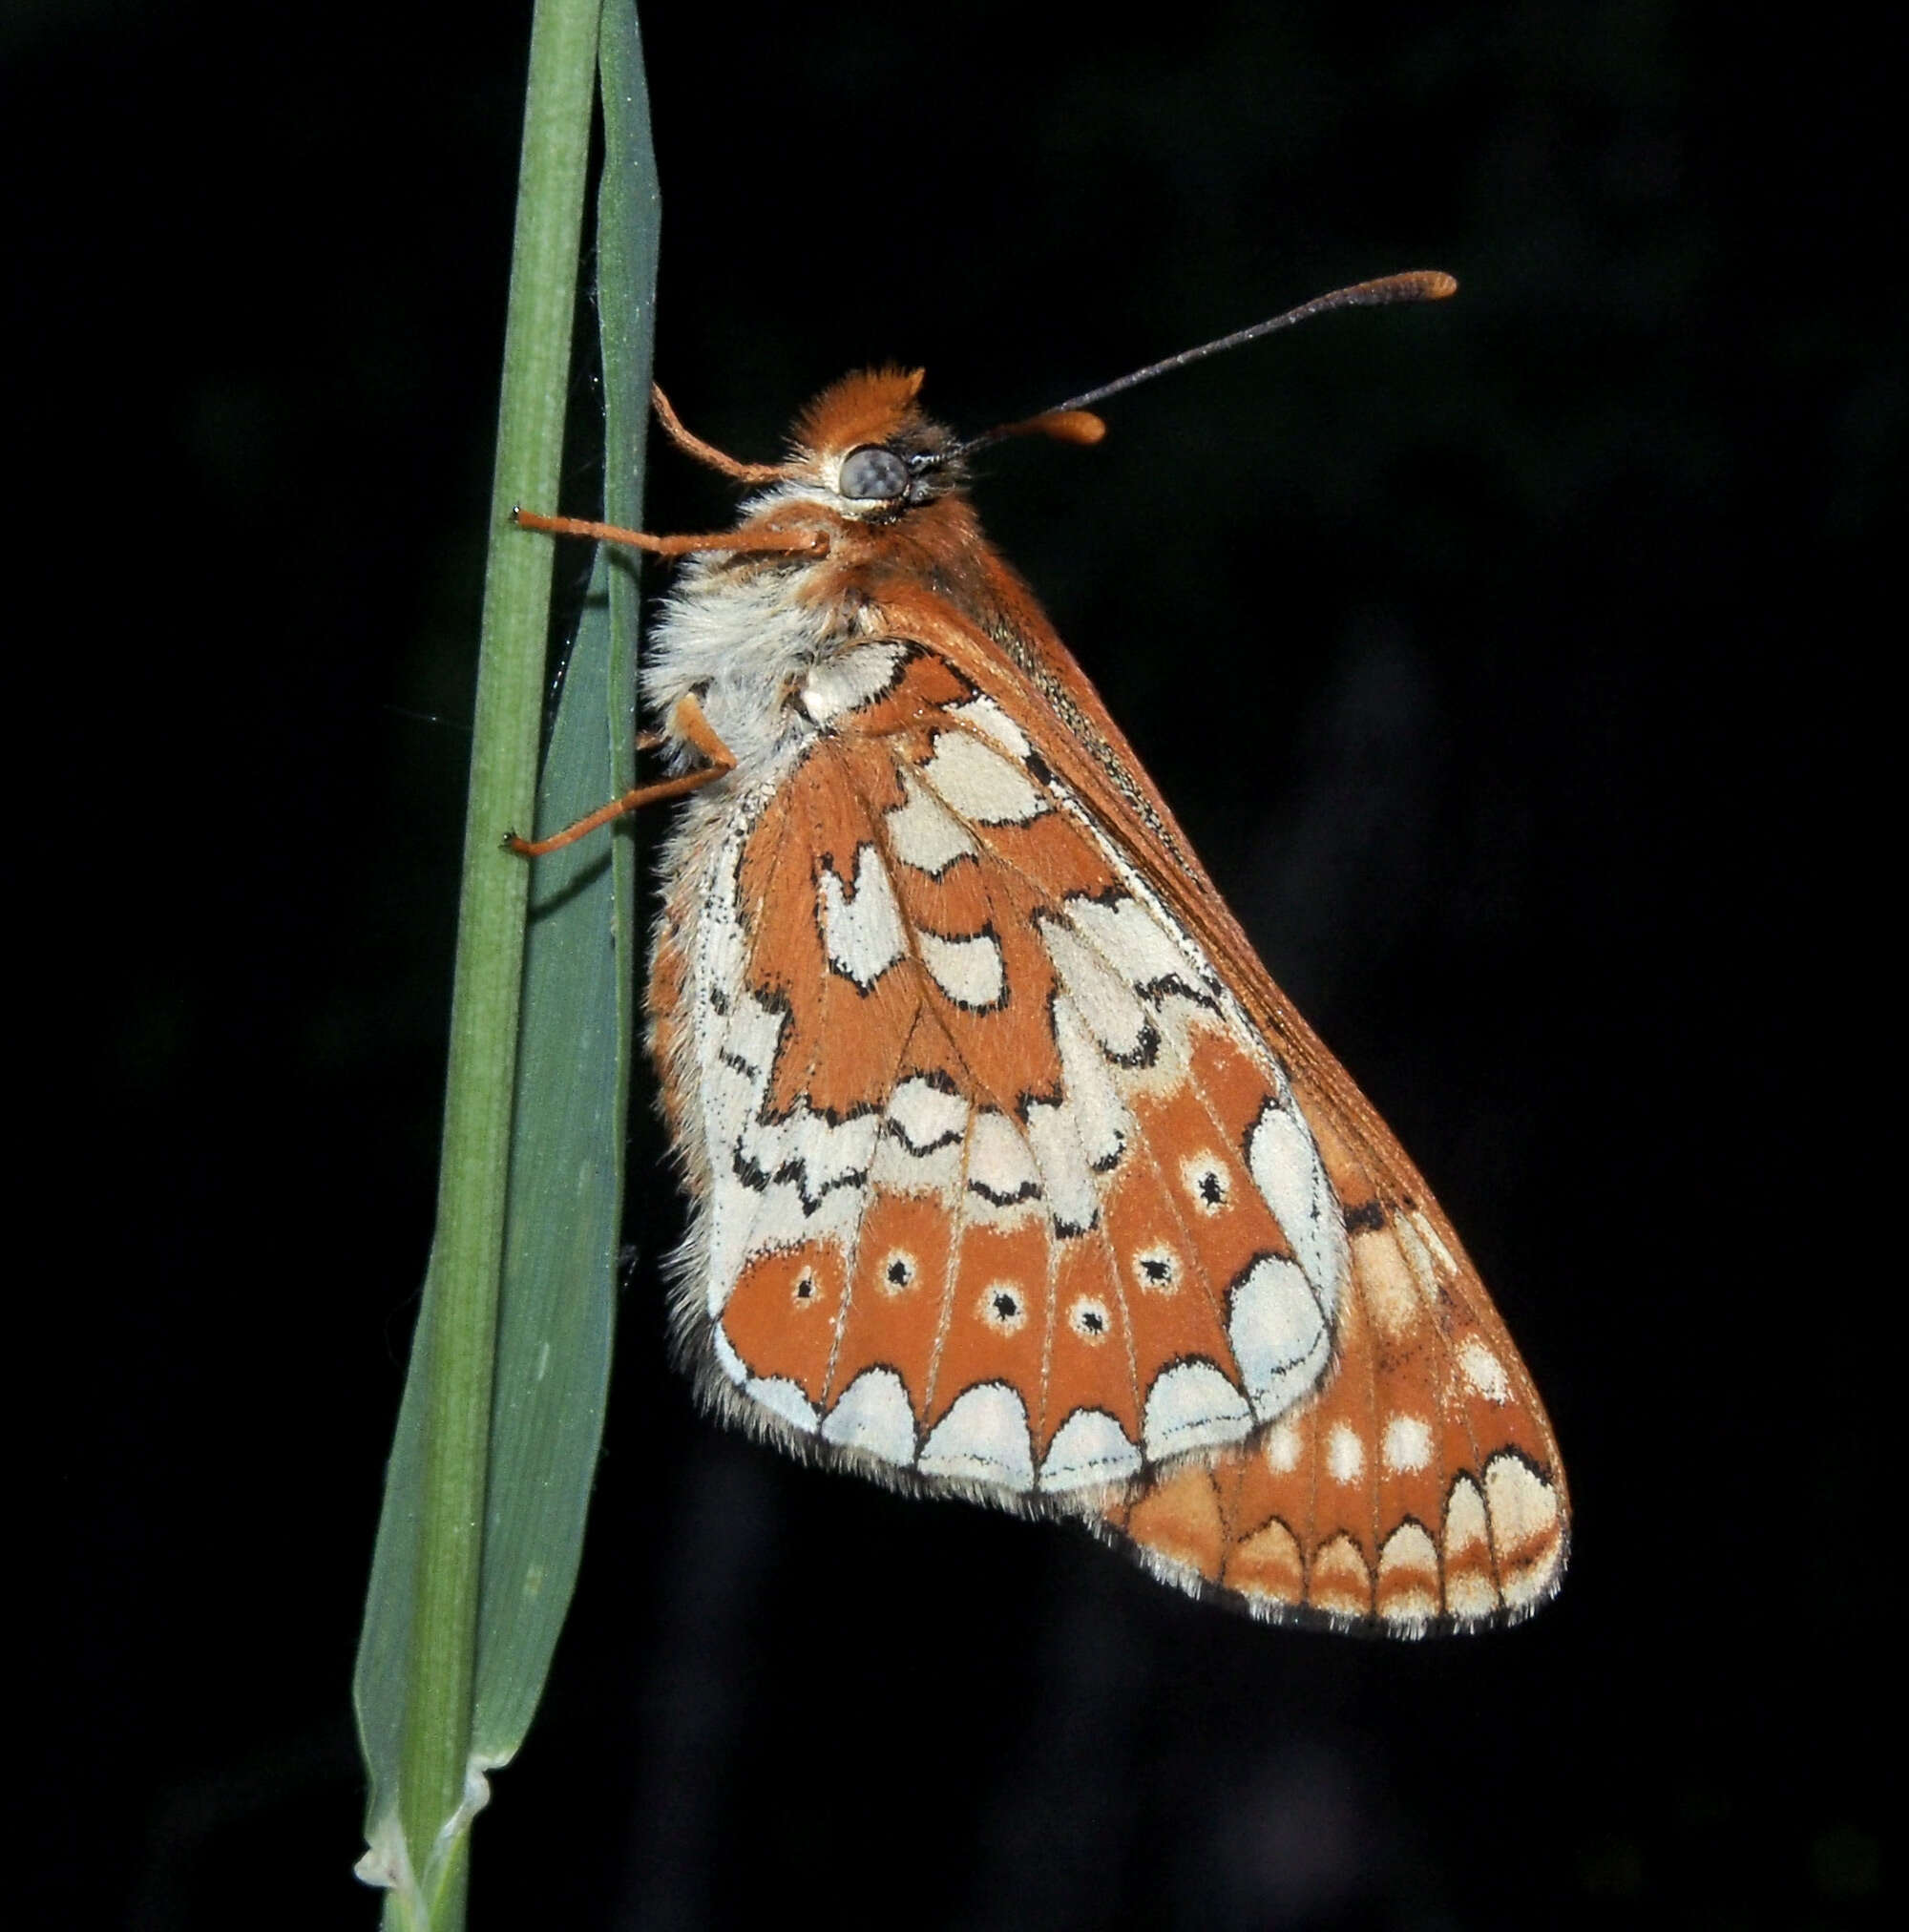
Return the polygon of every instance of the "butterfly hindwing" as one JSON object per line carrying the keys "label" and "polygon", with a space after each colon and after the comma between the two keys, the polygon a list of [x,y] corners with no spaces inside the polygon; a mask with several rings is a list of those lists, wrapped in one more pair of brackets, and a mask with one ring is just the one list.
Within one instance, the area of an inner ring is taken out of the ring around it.
{"label": "butterfly hindwing", "polygon": [[729,826],[682,947],[659,951],[655,985],[689,1011],[708,1176],[703,1225],[690,1244],[707,1292],[695,1311],[722,1373],[770,1422],[899,1474],[1018,1497],[1108,1493],[1177,1458],[1241,1440],[1297,1398],[1325,1367],[1344,1260],[1323,1166],[1277,1067],[1250,1037],[1209,964],[996,703],[935,654],[884,641],[805,695],[827,726]]}

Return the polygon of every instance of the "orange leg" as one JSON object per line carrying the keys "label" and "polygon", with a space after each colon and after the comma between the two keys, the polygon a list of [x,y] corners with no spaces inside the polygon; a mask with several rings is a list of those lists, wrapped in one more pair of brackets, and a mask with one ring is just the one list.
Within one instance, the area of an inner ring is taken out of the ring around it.
{"label": "orange leg", "polygon": [[652,385],[652,406],[661,427],[686,453],[735,481],[745,485],[766,483],[785,479],[791,473],[788,466],[745,463],[730,457],[685,429],[660,386]]}
{"label": "orange leg", "polygon": [[[670,717],[674,736],[699,751],[708,763],[679,775],[636,788],[602,806],[556,833],[539,840],[527,840],[512,832],[502,841],[505,849],[524,857],[535,857],[570,845],[594,830],[647,805],[685,795],[720,778],[735,768],[736,758],[710,724],[693,692],[679,701]],[[646,733],[638,741],[640,748],[653,748],[664,741],[660,733]]]}
{"label": "orange leg", "polygon": [[546,515],[517,507],[512,511],[513,522],[528,531],[610,541],[665,557],[719,551],[774,553],[820,557],[829,555],[829,539],[825,530],[750,527],[720,533],[660,536],[589,519]]}

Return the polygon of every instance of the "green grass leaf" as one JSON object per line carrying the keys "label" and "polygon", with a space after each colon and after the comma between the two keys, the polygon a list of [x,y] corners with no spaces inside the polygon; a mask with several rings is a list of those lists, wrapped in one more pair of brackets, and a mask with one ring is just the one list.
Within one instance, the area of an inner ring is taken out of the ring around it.
{"label": "green grass leaf", "polygon": [[[628,830],[591,838],[537,860],[521,1025],[472,1753],[480,1769],[507,1763],[522,1742],[537,1704],[577,1571],[608,1384],[623,1191],[625,1127],[641,938]],[[607,422],[609,518],[640,523],[660,213],[636,16],[629,5],[609,0],[599,29],[599,70],[606,158],[598,200],[598,294]],[[556,830],[633,785],[639,577],[634,557],[600,553],[568,667],[540,791],[537,834]]]}
{"label": "green grass leaf", "polygon": [[[638,942],[633,855],[627,838],[598,839],[539,861],[526,949],[530,868],[496,849],[502,830],[529,821],[553,556],[550,541],[511,527],[512,505],[556,506],[590,123],[590,82],[602,34],[607,162],[599,211],[605,374],[613,444],[611,514],[638,520],[657,237],[657,200],[635,14],[621,0],[539,0],[533,32],[467,828],[439,1218],[387,1484],[354,1689],[370,1787],[363,1877],[388,1886],[388,1925],[462,1925],[471,1818],[489,1795],[484,1774],[513,1756],[531,1724],[576,1578],[608,1381]],[[619,559],[601,559],[566,679],[534,821],[541,833],[628,787],[633,771],[636,572]]]}

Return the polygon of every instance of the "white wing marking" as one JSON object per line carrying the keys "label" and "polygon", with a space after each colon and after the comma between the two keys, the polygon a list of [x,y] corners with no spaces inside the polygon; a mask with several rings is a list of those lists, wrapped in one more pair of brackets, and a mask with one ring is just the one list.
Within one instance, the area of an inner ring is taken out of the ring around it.
{"label": "white wing marking", "polygon": [[886,870],[872,844],[862,844],[856,850],[852,897],[833,872],[825,868],[819,875],[818,890],[827,954],[832,968],[867,993],[882,974],[907,956],[906,936],[900,911]]}

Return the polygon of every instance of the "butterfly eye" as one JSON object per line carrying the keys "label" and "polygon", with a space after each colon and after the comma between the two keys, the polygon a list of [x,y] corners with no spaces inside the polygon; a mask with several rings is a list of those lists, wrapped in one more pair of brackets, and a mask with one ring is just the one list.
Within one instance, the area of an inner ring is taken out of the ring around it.
{"label": "butterfly eye", "polygon": [[852,500],[871,501],[899,500],[907,494],[910,474],[905,459],[884,446],[869,445],[855,449],[842,461],[837,486],[840,495]]}

